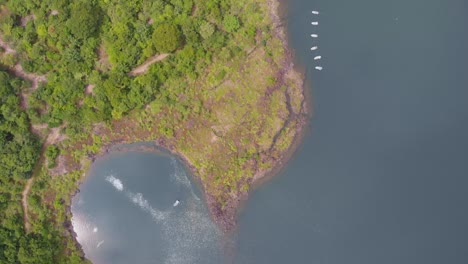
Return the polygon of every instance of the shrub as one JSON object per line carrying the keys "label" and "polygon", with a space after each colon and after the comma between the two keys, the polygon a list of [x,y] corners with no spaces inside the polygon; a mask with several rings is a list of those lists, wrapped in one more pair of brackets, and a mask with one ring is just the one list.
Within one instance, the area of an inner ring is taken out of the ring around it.
{"label": "shrub", "polygon": [[232,15],[228,15],[224,18],[223,23],[224,27],[226,31],[230,32],[234,32],[240,28],[240,23],[237,17]]}
{"label": "shrub", "polygon": [[46,150],[45,154],[48,160],[48,167],[51,168],[55,167],[56,165],[56,159],[59,154],[59,149],[54,145],[49,145]]}

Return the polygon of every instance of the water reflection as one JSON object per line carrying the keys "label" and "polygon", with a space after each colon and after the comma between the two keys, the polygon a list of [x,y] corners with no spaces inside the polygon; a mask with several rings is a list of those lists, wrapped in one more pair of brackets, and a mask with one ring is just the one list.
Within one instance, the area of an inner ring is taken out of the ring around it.
{"label": "water reflection", "polygon": [[[77,234],[77,240],[82,246],[87,258],[96,263],[127,263],[130,259],[134,263],[220,263],[221,254],[219,249],[221,234],[210,218],[204,202],[199,196],[200,191],[192,184],[184,169],[175,158],[163,157],[150,153],[130,153],[113,154],[109,157],[96,163],[93,167],[91,174],[81,188],[81,192],[75,197],[72,208],[74,229]],[[179,201],[178,205],[174,207],[174,201]],[[154,188],[147,188],[150,184]]]}

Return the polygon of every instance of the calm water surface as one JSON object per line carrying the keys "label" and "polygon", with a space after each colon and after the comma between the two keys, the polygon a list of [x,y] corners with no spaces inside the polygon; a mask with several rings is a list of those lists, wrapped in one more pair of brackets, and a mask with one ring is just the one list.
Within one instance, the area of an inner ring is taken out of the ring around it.
{"label": "calm water surface", "polygon": [[[162,263],[168,264],[191,263],[222,263],[218,229],[211,220],[199,189],[191,181],[179,161],[163,154],[139,152],[127,152],[125,153],[115,153],[97,161],[92,167],[87,179],[74,199],[72,207],[74,229],[88,259],[97,264]],[[179,204],[175,206],[176,200],[180,200]]]}
{"label": "calm water surface", "polygon": [[[387,264],[468,263],[468,102],[468,2],[464,0],[290,0],[288,6],[289,32],[299,60],[305,65],[312,84],[315,115],[311,123],[311,131],[299,152],[280,177],[275,178],[252,195],[240,220],[237,263],[246,263]],[[323,56],[321,63],[315,63],[312,58],[317,55]],[[319,64],[325,68],[320,73],[312,68]],[[320,37],[315,41],[309,36],[316,32]],[[321,12],[319,16],[311,15],[313,8]],[[319,20],[319,27],[311,26],[313,20]],[[320,47],[315,53],[309,49],[314,45]]]}
{"label": "calm water surface", "polygon": [[[275,264],[292,263],[337,264],[413,264],[468,263],[468,102],[468,2],[462,0],[289,0],[286,15],[292,46],[312,85],[314,112],[310,131],[297,154],[282,173],[253,193],[240,217],[238,233],[234,235],[236,247],[235,263]],[[73,205],[74,225],[87,256],[96,263],[224,263],[219,241],[220,236],[207,214],[206,207],[196,186],[191,184],[180,164],[173,158],[147,153],[112,154],[95,164]],[[323,57],[318,63],[312,59],[317,54]],[[313,69],[318,64],[325,69],[320,72]],[[318,17],[310,13],[315,9],[321,12]],[[320,35],[316,41],[309,36],[314,33]],[[176,207],[172,206],[176,199],[183,201]],[[309,48],[316,45],[320,47],[314,53]],[[311,21],[318,21],[320,26],[312,26]]]}

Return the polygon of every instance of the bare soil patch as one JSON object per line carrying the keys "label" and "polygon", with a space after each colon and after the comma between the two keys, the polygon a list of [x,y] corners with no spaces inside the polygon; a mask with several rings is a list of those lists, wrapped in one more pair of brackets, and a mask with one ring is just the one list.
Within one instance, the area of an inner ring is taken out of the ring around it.
{"label": "bare soil patch", "polygon": [[94,94],[93,91],[95,87],[95,85],[94,84],[90,84],[86,86],[85,89],[85,93],[89,95],[93,95]]}

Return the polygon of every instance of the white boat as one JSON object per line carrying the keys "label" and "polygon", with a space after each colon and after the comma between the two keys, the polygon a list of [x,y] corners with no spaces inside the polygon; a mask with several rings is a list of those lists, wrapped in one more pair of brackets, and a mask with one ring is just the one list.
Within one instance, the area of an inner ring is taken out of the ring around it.
{"label": "white boat", "polygon": [[323,57],[319,56],[316,56],[315,55],[314,60],[319,60]]}
{"label": "white boat", "polygon": [[324,68],[323,67],[319,66],[316,66],[315,69],[320,71]]}
{"label": "white boat", "polygon": [[104,242],[104,240],[100,241],[97,245],[96,248],[99,248]]}
{"label": "white boat", "polygon": [[311,34],[312,39],[313,38],[317,38],[318,36],[318,34]]}
{"label": "white boat", "polygon": [[312,52],[313,51],[318,49],[318,47],[316,46],[312,46],[314,47],[311,47]]}
{"label": "white boat", "polygon": [[317,15],[319,14],[319,11],[317,11],[313,10],[312,13],[312,14]]}
{"label": "white boat", "polygon": [[173,205],[175,207],[179,205],[180,203],[180,201],[178,200],[176,200]]}
{"label": "white boat", "polygon": [[315,26],[319,24],[319,22],[311,22],[311,24]]}

